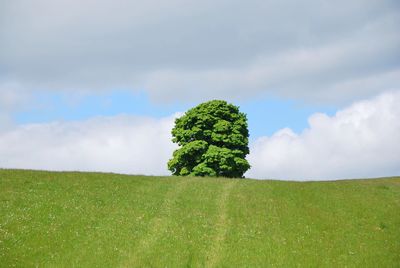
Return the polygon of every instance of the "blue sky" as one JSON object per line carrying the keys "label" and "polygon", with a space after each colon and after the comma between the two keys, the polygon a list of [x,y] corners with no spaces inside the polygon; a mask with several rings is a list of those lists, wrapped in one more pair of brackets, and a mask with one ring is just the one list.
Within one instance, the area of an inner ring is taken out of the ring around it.
{"label": "blue sky", "polygon": [[[151,100],[144,90],[138,93],[127,90],[113,90],[99,95],[89,95],[73,96],[63,93],[53,93],[45,92],[39,93],[34,96],[33,105],[29,106],[24,110],[20,111],[14,115],[15,120],[18,124],[39,123],[43,123],[55,121],[61,121],[82,120],[97,116],[115,116],[120,114],[124,114],[160,118],[168,116],[177,112],[183,112],[199,103],[192,102],[182,103],[183,102],[157,103]],[[241,111],[247,114],[251,140],[265,135],[269,136],[280,129],[285,128],[290,128],[294,131],[299,133],[308,126],[308,117],[317,112],[321,112],[331,115],[335,114],[336,108],[327,106],[306,104],[290,100],[269,97],[265,97],[257,100],[238,101],[233,103],[239,106]]]}
{"label": "blue sky", "polygon": [[166,1],[158,0],[38,1],[14,0],[0,2],[0,168],[25,168],[59,170],[79,170],[164,175],[169,175],[166,164],[176,147],[171,141],[171,132],[176,114],[207,100],[222,99],[237,105],[247,114],[250,133],[250,153],[247,157],[252,167],[246,175],[258,179],[272,178],[301,180],[354,178],[400,175],[400,105],[400,27],[400,5],[398,0],[339,0],[334,2],[316,0],[246,1],[207,0],[201,1],[174,0]]}

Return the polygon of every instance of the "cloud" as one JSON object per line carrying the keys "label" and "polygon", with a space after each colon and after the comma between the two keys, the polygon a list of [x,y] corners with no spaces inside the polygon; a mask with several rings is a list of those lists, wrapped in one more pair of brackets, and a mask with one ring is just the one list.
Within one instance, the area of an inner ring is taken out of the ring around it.
{"label": "cloud", "polygon": [[[268,178],[298,180],[317,180],[374,177],[400,175],[400,105],[400,91],[393,91],[368,100],[359,101],[339,111],[333,117],[318,112],[309,118],[309,127],[298,135],[288,128],[280,130],[270,137],[259,137],[250,147],[251,154],[247,157],[253,167],[247,172],[246,177],[262,179]],[[22,125],[0,131],[0,168],[28,168],[35,169],[97,171],[153,175],[168,175],[166,164],[176,146],[171,141],[171,130],[177,115],[159,119],[124,115],[108,117],[96,117],[88,120],[68,122],[58,122]]]}
{"label": "cloud", "polygon": [[294,133],[290,128],[282,129],[270,137],[260,137],[251,147],[251,153],[249,158],[252,168],[248,173],[247,177],[307,180],[314,179],[320,180],[387,176],[400,175],[400,105],[400,91],[393,91],[371,99],[357,102],[346,108],[339,111],[331,117],[321,113],[314,114],[309,119],[309,127],[299,134]]}
{"label": "cloud", "polygon": [[1,168],[13,168],[59,170],[99,171],[154,175],[168,175],[166,164],[176,146],[171,141],[171,131],[174,121],[174,116],[158,119],[122,115],[113,117],[99,117],[84,121],[68,122],[58,122],[39,124],[31,124],[20,126],[11,130],[0,132],[0,162]]}
{"label": "cloud", "polygon": [[14,125],[12,117],[12,113],[16,111],[20,111],[26,109],[29,104],[31,100],[31,94],[29,91],[25,90],[17,83],[13,82],[7,83],[0,83],[0,131],[4,129],[12,127]]}
{"label": "cloud", "polygon": [[[399,74],[400,42],[400,8],[397,0],[375,0],[337,1],[333,2],[310,0],[300,2],[291,0],[275,1],[244,1],[208,0],[204,1],[162,0],[138,1],[118,0],[114,1],[102,0],[92,1],[13,0],[0,2],[0,82],[16,81],[31,91],[44,90],[88,91],[111,90],[117,88],[146,89],[152,98],[161,102],[175,100],[202,100],[210,98],[227,98],[231,99],[254,98],[263,94],[270,94],[312,102],[343,103],[360,98],[368,97],[399,86]],[[365,88],[349,87],[372,79],[379,80]]]}

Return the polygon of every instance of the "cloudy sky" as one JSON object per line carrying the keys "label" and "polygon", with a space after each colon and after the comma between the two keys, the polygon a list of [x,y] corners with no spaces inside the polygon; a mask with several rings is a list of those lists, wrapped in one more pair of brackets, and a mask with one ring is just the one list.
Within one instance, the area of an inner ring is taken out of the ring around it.
{"label": "cloudy sky", "polygon": [[166,164],[176,146],[170,142],[170,132],[175,117],[194,105],[210,99],[224,99],[236,104],[248,115],[251,153],[248,158],[253,168],[245,176],[262,179],[322,180],[400,175],[400,51],[400,4],[398,0],[373,0],[335,1],[313,0],[249,1],[117,0],[12,0],[0,0],[0,168],[23,168],[61,170],[84,170],[143,174],[168,175]]}

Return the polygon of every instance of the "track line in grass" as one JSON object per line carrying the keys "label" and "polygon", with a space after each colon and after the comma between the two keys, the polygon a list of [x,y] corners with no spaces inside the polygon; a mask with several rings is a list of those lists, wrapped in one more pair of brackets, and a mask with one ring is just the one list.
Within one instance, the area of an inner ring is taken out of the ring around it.
{"label": "track line in grass", "polygon": [[128,256],[128,260],[121,265],[121,267],[130,267],[134,266],[138,264],[138,260],[143,258],[146,254],[157,241],[168,226],[168,223],[170,219],[169,215],[170,215],[173,208],[173,202],[177,197],[187,186],[190,179],[186,178],[180,181],[173,189],[167,192],[165,199],[163,203],[160,208],[160,213],[157,215],[150,221],[148,231],[137,244]]}
{"label": "track line in grass", "polygon": [[236,184],[237,180],[232,180],[224,184],[220,197],[217,204],[218,205],[219,217],[216,224],[216,235],[206,256],[206,263],[205,267],[213,267],[219,262],[222,252],[222,245],[225,239],[229,223],[227,217],[228,217],[227,212],[227,205],[229,198],[231,192],[234,185]]}

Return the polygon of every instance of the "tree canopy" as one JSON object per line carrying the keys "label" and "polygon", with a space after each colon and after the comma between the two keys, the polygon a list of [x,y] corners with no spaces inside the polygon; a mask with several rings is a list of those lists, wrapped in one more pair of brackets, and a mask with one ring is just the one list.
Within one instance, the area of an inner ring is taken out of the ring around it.
{"label": "tree canopy", "polygon": [[173,142],[177,143],[180,148],[173,153],[173,157],[168,163],[168,167],[173,175],[185,176],[189,175],[194,176],[241,177],[251,167],[245,158],[248,153],[249,155],[248,140],[249,135],[246,115],[239,111],[239,107],[228,103],[222,100],[215,100],[203,103],[189,110],[182,117],[175,119],[175,126],[172,130]]}

